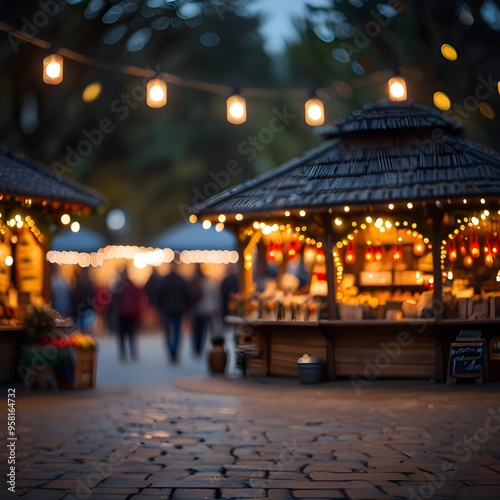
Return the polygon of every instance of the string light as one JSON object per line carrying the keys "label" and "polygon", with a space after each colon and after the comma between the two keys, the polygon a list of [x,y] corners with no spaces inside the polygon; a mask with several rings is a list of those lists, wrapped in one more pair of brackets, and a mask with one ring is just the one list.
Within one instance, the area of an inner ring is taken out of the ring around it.
{"label": "string light", "polygon": [[323,125],[325,119],[324,108],[323,104],[321,100],[315,97],[311,97],[305,104],[305,120],[308,125],[313,126],[318,126]]}
{"label": "string light", "polygon": [[389,94],[389,98],[391,101],[398,102],[405,101],[407,98],[407,94],[406,83],[403,77],[391,77],[388,82]]}
{"label": "string light", "polygon": [[147,87],[147,105],[152,108],[161,108],[166,104],[167,100],[167,91],[166,82],[158,78],[148,80]]}
{"label": "string light", "polygon": [[[149,78],[154,77],[154,70],[128,65],[119,65],[96,59],[68,49],[60,47],[57,54],[53,54],[44,59],[44,82],[54,85],[61,83],[63,78],[63,57],[87,66],[139,77]],[[227,85],[195,80],[170,73],[161,75],[165,88],[165,103],[150,107],[162,107],[166,102],[166,82],[192,89],[204,91],[216,94],[226,94],[231,87]],[[277,89],[245,87],[244,91],[245,95],[254,97],[267,98],[281,97],[286,94],[294,98],[302,98],[306,91],[302,88]],[[50,49],[54,44],[38,37],[29,35],[7,24],[0,21],[0,31],[25,42],[43,49]],[[313,97],[306,102],[306,122],[313,126],[324,124],[324,110],[322,100]],[[399,76],[389,79],[389,99],[393,101],[403,101],[407,99],[407,91],[405,79]],[[237,124],[246,122],[246,104],[241,104],[240,108],[228,114],[228,122]],[[443,110],[448,110],[451,106],[451,102],[448,96],[442,92],[436,92],[433,97],[435,106]],[[96,82],[88,91],[89,97],[85,96],[86,102],[97,99],[102,91],[102,86]],[[441,50],[452,55],[453,48],[446,43]],[[311,113],[307,112],[307,104],[311,101]],[[500,95],[500,81],[498,81],[498,92]],[[366,75],[366,81],[372,75]],[[318,90],[331,91],[327,88]],[[487,114],[490,119],[495,116]],[[308,119],[312,119],[314,123],[310,123]],[[244,103],[244,99],[239,96]]]}
{"label": "string light", "polygon": [[247,117],[246,104],[246,100],[240,95],[235,93],[227,99],[227,119],[229,123],[236,124],[241,124],[245,122]]}
{"label": "string light", "polygon": [[56,85],[62,82],[63,78],[63,58],[57,54],[53,54],[48,56],[43,59],[43,81],[48,84],[52,85]]}

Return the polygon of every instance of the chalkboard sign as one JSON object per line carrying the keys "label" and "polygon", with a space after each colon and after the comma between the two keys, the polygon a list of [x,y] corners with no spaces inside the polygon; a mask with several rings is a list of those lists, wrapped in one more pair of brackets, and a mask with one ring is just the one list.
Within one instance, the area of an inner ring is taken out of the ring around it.
{"label": "chalkboard sign", "polygon": [[482,340],[468,342],[464,341],[451,343],[449,357],[447,384],[454,384],[457,377],[474,377],[476,380],[476,384],[482,383],[484,374],[486,370],[485,367],[486,359],[485,355],[486,343]]}

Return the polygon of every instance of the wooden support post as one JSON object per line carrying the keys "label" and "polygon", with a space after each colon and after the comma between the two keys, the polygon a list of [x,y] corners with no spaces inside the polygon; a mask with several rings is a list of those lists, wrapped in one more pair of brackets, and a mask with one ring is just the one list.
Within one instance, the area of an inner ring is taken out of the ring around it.
{"label": "wooden support post", "polygon": [[441,248],[443,236],[444,235],[443,228],[444,214],[440,211],[435,210],[432,214],[432,237],[431,241],[432,245],[433,275],[434,280],[433,299],[433,306],[434,316],[436,320],[442,320],[444,311],[441,261]]}
{"label": "wooden support post", "polygon": [[326,214],[323,218],[323,224],[325,232],[325,239],[324,243],[327,289],[328,289],[327,296],[327,301],[329,316],[329,320],[339,319],[338,308],[336,300],[336,279],[333,256],[333,250],[335,246],[335,234],[332,227],[330,218]]}

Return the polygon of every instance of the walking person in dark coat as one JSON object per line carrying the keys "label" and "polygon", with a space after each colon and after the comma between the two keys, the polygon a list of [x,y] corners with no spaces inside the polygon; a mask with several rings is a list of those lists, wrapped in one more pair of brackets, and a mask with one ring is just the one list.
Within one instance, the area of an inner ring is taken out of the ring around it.
{"label": "walking person in dark coat", "polygon": [[170,358],[173,363],[177,363],[177,355],[181,332],[182,320],[184,315],[190,307],[192,302],[190,285],[188,281],[178,274],[176,262],[171,262],[171,271],[166,275],[162,277],[159,284],[156,302],[159,310],[162,315],[166,333],[166,340]]}
{"label": "walking person in dark coat", "polygon": [[120,360],[124,361],[127,357],[126,352],[126,343],[128,343],[131,357],[134,361],[138,359],[136,341],[136,334],[143,314],[147,299],[143,291],[131,281],[125,268],[122,272],[116,294],[116,306],[119,346]]}

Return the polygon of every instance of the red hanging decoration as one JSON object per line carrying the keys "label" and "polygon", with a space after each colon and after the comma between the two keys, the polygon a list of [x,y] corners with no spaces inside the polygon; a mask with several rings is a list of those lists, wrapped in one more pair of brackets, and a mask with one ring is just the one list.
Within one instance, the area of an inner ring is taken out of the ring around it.
{"label": "red hanging decoration", "polygon": [[374,257],[375,261],[379,262],[382,261],[383,255],[382,249],[381,246],[377,246],[375,249],[374,253]]}
{"label": "red hanging decoration", "polygon": [[499,254],[500,250],[500,238],[499,240],[498,236],[493,236],[492,234],[491,239],[491,251],[495,256]]}
{"label": "red hanging decoration", "polygon": [[364,253],[364,260],[367,262],[373,262],[375,259],[375,251],[373,246],[372,245],[368,245]]}
{"label": "red hanging decoration", "polygon": [[345,256],[345,263],[351,265],[355,263],[356,261],[355,247],[353,241],[349,241],[349,242],[346,249]]}
{"label": "red hanging decoration", "polygon": [[401,261],[403,257],[402,250],[402,246],[400,245],[395,245],[392,250],[392,257],[394,262],[397,263]]}
{"label": "red hanging decoration", "polygon": [[479,257],[480,255],[480,247],[478,239],[478,236],[476,231],[471,231],[469,244],[470,252],[471,255],[474,259]]}
{"label": "red hanging decoration", "polygon": [[493,237],[491,234],[487,234],[486,237],[485,245],[483,249],[484,251],[485,259],[484,257],[485,264],[488,268],[492,268],[494,263],[494,257],[495,257],[492,250],[492,241]]}
{"label": "red hanging decoration", "polygon": [[451,239],[448,245],[448,255],[449,261],[453,263],[457,260],[457,254],[456,239]]}
{"label": "red hanging decoration", "polygon": [[464,258],[464,266],[467,268],[471,268],[473,264],[474,259],[473,258],[471,255],[466,255]]}
{"label": "red hanging decoration", "polygon": [[271,242],[268,247],[267,250],[267,254],[266,256],[268,261],[273,262],[276,260],[276,244],[273,242]]}
{"label": "red hanging decoration", "polygon": [[461,237],[459,247],[460,254],[464,257],[467,255],[467,249],[464,237],[462,235]]}
{"label": "red hanging decoration", "polygon": [[326,258],[325,253],[323,248],[319,248],[317,251],[316,256],[316,261],[318,264],[322,264],[325,263]]}
{"label": "red hanging decoration", "polygon": [[287,248],[287,254],[289,259],[292,260],[297,254],[300,250],[301,246],[299,242],[295,239],[293,239],[290,243]]}

